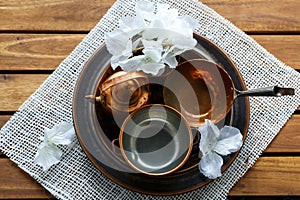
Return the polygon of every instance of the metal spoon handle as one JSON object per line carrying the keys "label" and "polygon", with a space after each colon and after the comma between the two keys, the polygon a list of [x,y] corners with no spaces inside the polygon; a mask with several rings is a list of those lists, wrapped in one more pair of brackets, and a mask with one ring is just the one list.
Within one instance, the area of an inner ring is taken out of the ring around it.
{"label": "metal spoon handle", "polygon": [[240,91],[236,90],[237,96],[237,97],[244,96],[275,96],[277,97],[285,95],[294,95],[294,89],[292,88],[283,88],[276,86],[271,86],[269,87],[261,88],[248,90],[246,91]]}

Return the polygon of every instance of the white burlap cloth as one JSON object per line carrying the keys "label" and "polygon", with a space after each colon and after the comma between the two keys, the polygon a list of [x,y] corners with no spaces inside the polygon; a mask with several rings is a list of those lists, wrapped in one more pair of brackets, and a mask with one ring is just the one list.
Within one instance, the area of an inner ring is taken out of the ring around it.
{"label": "white burlap cloth", "polygon": [[99,172],[88,159],[76,139],[70,147],[64,149],[64,153],[61,162],[45,172],[38,166],[33,163],[37,148],[41,141],[40,136],[43,136],[45,127],[51,128],[55,124],[64,121],[72,122],[72,99],[74,87],[78,77],[84,65],[97,48],[102,45],[104,33],[113,30],[122,16],[134,14],[135,1],[118,0],[107,13],[75,49],[59,66],[55,71],[19,109],[1,130],[0,135],[0,149],[22,169],[32,176],[58,199],[178,199],[225,199],[229,191],[234,185],[254,163],[280,130],[300,103],[300,75],[296,71],[279,61],[251,38],[217,13],[201,3],[191,0],[163,0],[158,2],[167,3],[179,10],[180,15],[189,15],[195,18],[200,22],[201,28],[195,31],[206,37],[216,44],[226,52],[236,65],[241,73],[248,89],[276,85],[295,88],[296,95],[277,98],[250,97],[250,124],[245,143],[238,156],[229,169],[220,178],[201,188],[191,192],[176,196],[168,196],[164,197],[143,195],[125,189],[115,184]]}

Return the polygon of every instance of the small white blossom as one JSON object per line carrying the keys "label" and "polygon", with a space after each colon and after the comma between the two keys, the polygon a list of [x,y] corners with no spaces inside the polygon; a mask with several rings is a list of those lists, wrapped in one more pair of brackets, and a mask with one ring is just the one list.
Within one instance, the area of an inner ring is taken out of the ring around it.
{"label": "small white blossom", "polygon": [[231,153],[238,151],[242,145],[243,141],[242,135],[238,129],[234,127],[228,126],[224,126],[221,130],[209,120],[205,120],[205,124],[199,127],[199,131],[201,135],[201,139],[199,145],[202,156],[199,165],[200,172],[207,177],[211,179],[214,179],[221,176],[221,168],[223,164],[223,160],[221,156],[225,156]]}
{"label": "small white blossom", "polygon": [[43,140],[43,142],[39,145],[38,150],[35,157],[34,162],[35,163],[41,166],[42,166],[44,171],[48,170],[51,166],[58,163],[59,162],[62,155],[62,151],[56,146],[59,145],[67,145],[71,144],[73,140],[75,135],[75,131],[72,124],[70,123],[63,122],[58,125],[56,125],[51,129],[45,128],[45,134]]}
{"label": "small white blossom", "polygon": [[132,50],[132,44],[131,37],[128,32],[115,31],[105,35],[105,41],[107,50],[113,55],[111,59],[111,65],[113,69],[117,68],[119,66],[119,62],[125,61],[126,60],[133,55]]}
{"label": "small white blossom", "polygon": [[60,159],[62,155],[62,152],[56,145],[52,144],[48,144],[44,142],[42,142],[38,148],[34,162],[34,163],[39,165],[42,166],[42,167],[44,171],[48,170],[51,166],[60,162]]}
{"label": "small white blossom", "polygon": [[[165,4],[157,4],[157,12],[155,12],[155,4],[147,1],[138,1],[135,8],[136,14],[134,17],[127,16],[119,20],[119,28],[105,35],[105,41],[108,51],[112,54],[111,63],[112,68],[114,69],[119,66],[125,71],[143,71],[150,74],[157,75],[161,73],[167,65],[171,68],[175,68],[178,64],[176,58],[176,56],[187,50],[194,48],[197,42],[193,37],[193,30],[199,25],[196,20],[188,16],[178,16],[178,11],[175,9],[171,9],[169,5]],[[143,47],[142,55],[133,56],[133,52],[138,47]]]}
{"label": "small white blossom", "polygon": [[161,62],[162,58],[162,53],[163,49],[161,45],[161,41],[159,40],[154,41],[150,40],[150,41],[142,39],[141,41],[144,47],[143,51],[142,49],[143,55],[141,55],[135,56],[127,60],[123,61],[120,62],[120,65],[127,71],[143,71],[147,73],[155,75],[159,74],[159,72],[163,70],[165,66],[164,63]]}

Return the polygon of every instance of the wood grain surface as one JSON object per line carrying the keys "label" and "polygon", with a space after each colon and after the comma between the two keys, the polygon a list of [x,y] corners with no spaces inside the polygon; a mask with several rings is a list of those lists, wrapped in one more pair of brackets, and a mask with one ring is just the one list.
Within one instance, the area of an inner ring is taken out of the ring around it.
{"label": "wood grain surface", "polygon": [[[237,184],[230,192],[230,196],[266,196],[264,195],[273,196],[281,196],[289,194],[299,194],[300,190],[298,182],[300,177],[299,167],[300,168],[300,157],[280,157],[261,157],[251,169]],[[0,161],[1,170],[0,171],[0,199],[11,198],[20,198],[20,197],[28,199],[39,198],[48,198],[52,196],[27,174],[6,158],[2,158]]]}
{"label": "wood grain surface", "polygon": [[[71,52],[104,15],[115,0],[42,0],[38,1],[28,0],[0,0],[0,127],[1,129],[19,107],[46,79]],[[300,72],[300,14],[300,0],[203,0],[202,2],[219,13],[249,35],[276,57],[296,70]],[[251,199],[300,199],[300,137],[299,133],[300,123],[300,106],[256,163],[236,185],[229,193],[230,199],[238,199],[242,200]],[[4,153],[0,151],[0,199],[55,199],[48,191],[6,157]]]}
{"label": "wood grain surface", "polygon": [[[87,34],[0,34],[0,50],[1,70],[55,70],[56,68],[64,58],[71,53],[71,52],[85,36]],[[300,36],[296,35],[249,35],[254,39],[271,53],[286,64],[298,70],[300,69],[300,57],[297,55],[300,50]]]}
{"label": "wood grain surface", "polygon": [[300,18],[296,16],[299,11],[299,0],[235,0],[203,0],[202,2],[212,8],[219,13],[224,17],[229,20],[244,31],[254,33],[298,33],[300,30]]}
{"label": "wood grain surface", "polygon": [[96,25],[98,21],[107,11],[114,1],[112,0],[44,0],[40,1],[24,0],[21,1],[17,0],[10,0],[6,1],[1,1],[0,6],[1,10],[0,15],[0,30],[8,32],[24,31],[27,32],[78,32],[83,31],[87,32]]}
{"label": "wood grain surface", "polygon": [[3,111],[16,111],[27,98],[44,82],[49,75],[47,74],[0,74],[0,110]]}
{"label": "wood grain surface", "polygon": [[252,195],[254,194],[258,196],[280,196],[298,194],[300,193],[299,181],[300,175],[299,169],[300,167],[300,157],[261,157],[253,167],[249,171],[237,184],[230,192],[231,195],[244,196]]}
{"label": "wood grain surface", "polygon": [[0,50],[1,70],[29,70],[33,71],[38,70],[55,70],[62,60],[66,58],[71,52],[80,42],[86,34],[0,34]]}
{"label": "wood grain surface", "polygon": [[[106,12],[113,3],[113,0],[44,0],[40,2],[29,0],[24,0],[20,2],[19,0],[10,0],[8,1],[1,1],[0,5],[1,9],[0,16],[0,30],[8,32],[16,31],[57,32],[67,31],[72,32],[88,31],[95,26],[97,22]],[[208,0],[203,0],[202,2],[212,8],[244,31],[257,33],[268,32],[300,32],[300,19],[294,16],[299,12],[299,0]]]}

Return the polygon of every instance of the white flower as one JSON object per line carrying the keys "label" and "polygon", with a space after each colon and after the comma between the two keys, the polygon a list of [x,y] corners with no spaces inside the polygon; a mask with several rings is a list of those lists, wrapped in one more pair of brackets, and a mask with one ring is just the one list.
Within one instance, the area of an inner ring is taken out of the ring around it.
{"label": "white flower", "polygon": [[55,145],[51,144],[48,144],[44,142],[42,142],[38,148],[38,150],[35,158],[34,163],[39,165],[42,166],[43,170],[45,171],[49,169],[52,165],[59,163],[60,159],[62,155],[62,151]]}
{"label": "white flower", "polygon": [[221,168],[223,164],[223,160],[221,156],[225,156],[231,153],[238,151],[242,145],[243,141],[242,135],[238,129],[234,127],[228,126],[224,126],[221,130],[209,120],[205,120],[205,124],[199,127],[199,131],[201,135],[201,139],[199,145],[202,156],[199,165],[200,172],[207,177],[211,179],[214,179],[221,176]]}
{"label": "white flower", "polygon": [[155,75],[159,74],[160,71],[164,69],[165,65],[161,62],[162,58],[162,54],[163,48],[161,45],[161,41],[160,40],[152,41],[141,39],[142,45],[143,43],[144,49],[142,50],[143,54],[144,55],[141,55],[135,56],[127,60],[123,61],[120,62],[120,64],[125,71],[143,71],[147,73]]}
{"label": "white flower", "polygon": [[111,65],[113,69],[117,68],[119,66],[119,62],[125,61],[126,60],[133,55],[132,52],[132,46],[131,35],[127,32],[116,31],[105,35],[105,39],[106,45],[107,50],[113,55],[111,59]]}
{"label": "white flower", "polygon": [[67,145],[71,144],[73,139],[75,135],[75,131],[72,124],[70,123],[63,122],[58,125],[56,125],[51,129],[45,128],[45,134],[43,140],[43,142],[39,145],[38,150],[35,157],[34,162],[35,163],[41,166],[42,166],[44,171],[48,170],[51,166],[58,163],[59,162],[62,155],[62,151],[56,146],[59,145]]}
{"label": "white flower", "polygon": [[[175,9],[170,9],[170,6],[166,4],[157,4],[157,11],[155,14],[155,4],[147,1],[140,1],[135,5],[136,15],[133,17],[127,16],[119,20],[119,28],[116,30],[106,34],[104,39],[108,50],[112,55],[111,64],[113,70],[119,66],[125,71],[143,71],[150,74],[157,75],[163,71],[167,64],[170,68],[175,68],[178,64],[176,58],[176,56],[187,50],[192,49],[197,43],[193,36],[193,30],[199,25],[196,20],[188,16],[178,16],[178,11]],[[133,51],[137,49],[137,47],[143,47],[142,55],[133,56]]]}
{"label": "white flower", "polygon": [[164,69],[165,65],[159,62],[156,62],[155,58],[151,57],[154,55],[147,55],[148,53],[144,54],[146,55],[141,55],[133,57],[124,62],[122,62],[120,63],[124,71],[143,71],[146,73],[148,73],[154,75],[158,75]]}

